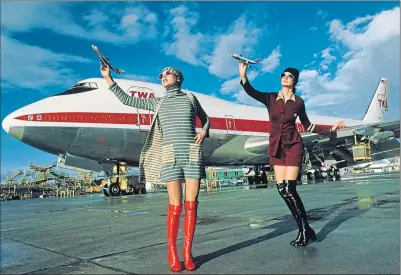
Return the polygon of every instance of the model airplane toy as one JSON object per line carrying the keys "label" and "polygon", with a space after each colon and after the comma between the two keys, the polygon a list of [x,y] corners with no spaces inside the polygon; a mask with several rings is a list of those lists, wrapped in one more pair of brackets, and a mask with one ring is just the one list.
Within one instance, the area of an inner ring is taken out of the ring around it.
{"label": "model airplane toy", "polygon": [[231,54],[232,57],[238,60],[239,63],[257,64],[261,61],[261,58],[255,60],[251,60],[241,56],[242,55],[235,54]]}
{"label": "model airplane toy", "polygon": [[124,72],[125,72],[124,70],[115,68],[111,65],[108,58],[103,55],[100,51],[97,46],[93,45],[91,45],[92,49],[96,52],[100,59],[100,61],[109,67],[109,69],[115,72],[119,75]]}

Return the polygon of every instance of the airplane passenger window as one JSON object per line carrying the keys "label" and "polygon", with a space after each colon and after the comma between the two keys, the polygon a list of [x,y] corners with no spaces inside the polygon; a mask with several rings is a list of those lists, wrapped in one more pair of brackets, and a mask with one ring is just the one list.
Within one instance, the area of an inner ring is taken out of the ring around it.
{"label": "airplane passenger window", "polygon": [[72,87],[72,88],[65,91],[54,96],[66,95],[70,94],[74,94],[86,92],[98,89],[98,87],[96,83],[94,82],[81,82],[83,83],[78,83]]}

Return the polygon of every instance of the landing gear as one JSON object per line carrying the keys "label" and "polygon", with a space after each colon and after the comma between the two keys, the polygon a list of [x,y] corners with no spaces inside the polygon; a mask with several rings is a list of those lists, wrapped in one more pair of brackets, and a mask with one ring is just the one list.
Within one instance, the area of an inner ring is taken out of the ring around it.
{"label": "landing gear", "polygon": [[334,166],[331,166],[329,169],[328,173],[328,177],[331,179],[336,179],[336,180],[340,178],[341,176],[340,172],[338,168]]}
{"label": "landing gear", "polygon": [[315,174],[314,172],[315,176],[315,180],[322,180],[327,178],[327,174],[325,170],[321,169],[316,169]]}
{"label": "landing gear", "polygon": [[[252,173],[252,168],[246,175],[247,179],[250,186],[254,185],[255,188],[267,188],[268,186],[268,179],[264,167],[254,166],[253,171],[255,173]],[[260,171],[260,170],[262,170],[261,174]]]}
{"label": "landing gear", "polygon": [[139,182],[138,177],[137,177],[132,176],[128,178],[128,184],[132,189],[132,193],[135,194],[140,194],[138,193],[146,194],[147,191],[145,185]]}
{"label": "landing gear", "polygon": [[323,151],[320,149],[314,149],[311,154],[313,155],[314,159],[315,159],[320,163],[321,167],[314,169],[312,168],[312,164],[308,150],[305,147],[305,155],[303,160],[304,170],[305,171],[306,169],[306,174],[308,182],[309,181],[315,180],[316,181],[321,181],[327,179],[337,180],[341,177],[339,169],[334,165],[327,167],[326,164]]}
{"label": "landing gear", "polygon": [[129,195],[130,195],[134,194],[134,190],[133,186],[129,185],[128,185],[126,190],[126,194]]}
{"label": "landing gear", "polygon": [[314,180],[315,178],[315,174],[314,170],[312,171],[308,171],[307,174],[307,179],[310,180]]}
{"label": "landing gear", "polygon": [[333,166],[329,167],[331,168],[325,169],[320,169],[322,168],[315,169],[311,169],[306,172],[307,178],[309,180],[318,180],[320,181],[326,179],[336,180],[340,179],[341,175],[339,170],[337,167]]}

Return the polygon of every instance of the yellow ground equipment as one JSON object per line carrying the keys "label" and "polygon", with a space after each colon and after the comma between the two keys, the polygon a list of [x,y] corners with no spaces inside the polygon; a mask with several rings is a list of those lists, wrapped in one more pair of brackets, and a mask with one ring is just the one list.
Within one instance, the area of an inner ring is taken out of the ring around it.
{"label": "yellow ground equipment", "polygon": [[371,151],[371,146],[369,141],[358,144],[357,142],[356,135],[354,135],[355,143],[356,144],[352,147],[353,157],[354,161],[366,161],[364,160],[370,161],[372,160]]}
{"label": "yellow ground equipment", "polygon": [[105,179],[100,181],[100,186],[102,186],[102,191],[105,196],[113,196],[128,195],[137,194],[140,192],[145,195],[146,189],[145,185],[139,182],[138,176],[127,176],[127,170],[125,162],[119,162],[114,167],[110,179]]}
{"label": "yellow ground equipment", "polygon": [[208,179],[207,183],[208,185],[207,187],[208,191],[212,191],[212,189],[217,187],[217,174],[216,167],[208,167]]}

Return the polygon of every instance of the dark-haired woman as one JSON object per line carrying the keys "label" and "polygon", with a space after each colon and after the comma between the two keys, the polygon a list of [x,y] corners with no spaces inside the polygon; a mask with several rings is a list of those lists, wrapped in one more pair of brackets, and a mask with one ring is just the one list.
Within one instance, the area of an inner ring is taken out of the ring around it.
{"label": "dark-haired woman", "polygon": [[295,85],[297,84],[299,76],[299,71],[294,68],[287,68],[281,75],[281,88],[280,92],[266,93],[258,91],[252,87],[247,78],[246,74],[248,63],[239,63],[239,72],[241,79],[241,84],[248,95],[262,103],[267,107],[271,127],[270,131],[268,151],[270,165],[274,166],[274,172],[278,191],[290,210],[299,228],[298,237],[289,243],[294,246],[306,246],[310,240],[316,240],[316,236],[314,230],[309,226],[302,201],[296,190],[296,184],[304,152],[304,147],[302,139],[296,127],[296,120],[298,116],[302,124],[307,131],[329,136],[334,136],[337,129],[345,127],[342,121],[337,122],[334,126],[330,127],[319,126],[310,122],[306,113],[305,106],[303,99],[295,94]]}

